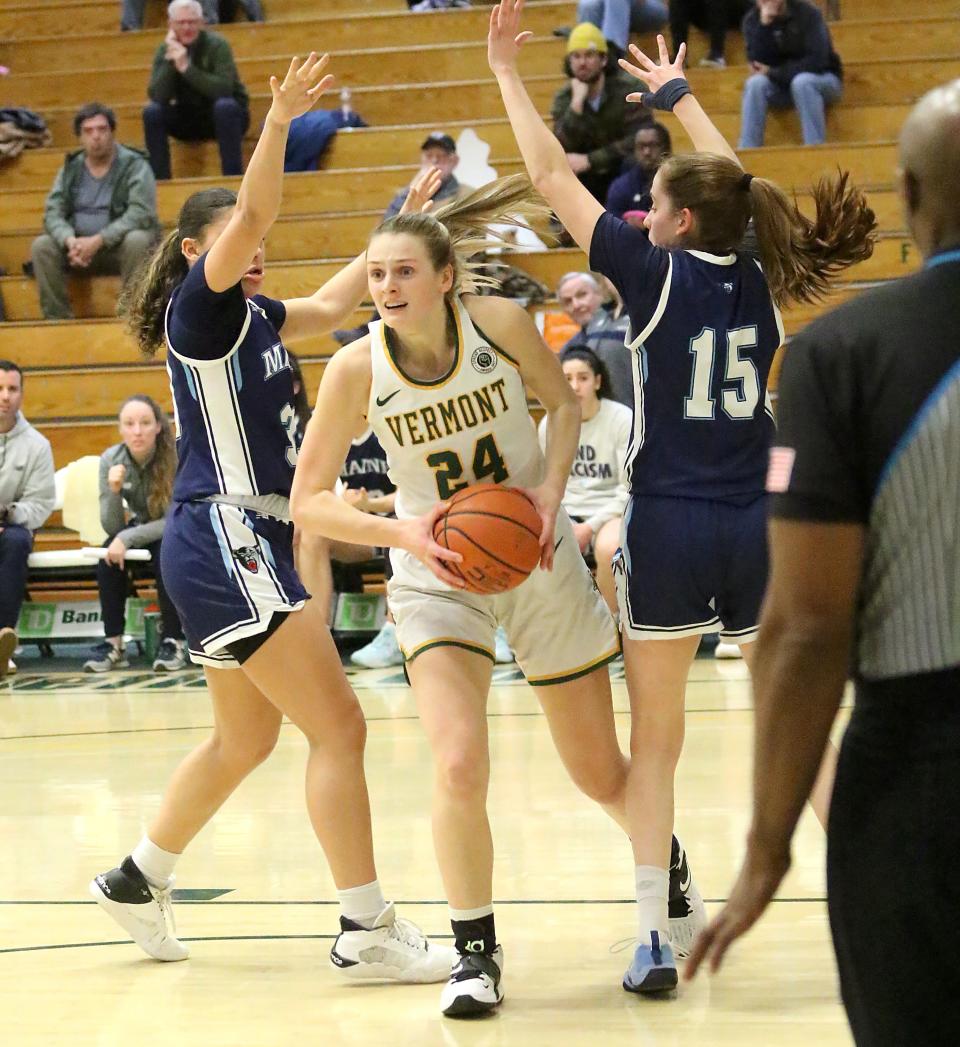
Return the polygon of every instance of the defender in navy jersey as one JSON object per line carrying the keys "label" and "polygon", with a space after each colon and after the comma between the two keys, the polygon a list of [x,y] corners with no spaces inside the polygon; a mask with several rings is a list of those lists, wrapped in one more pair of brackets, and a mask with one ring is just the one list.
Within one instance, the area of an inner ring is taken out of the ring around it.
{"label": "defender in navy jersey", "polygon": [[[126,307],[129,323],[143,350],[153,356],[165,343],[177,425],[179,462],[162,555],[164,577],[184,626],[193,660],[203,664],[214,709],[215,732],[180,765],[145,836],[119,867],[96,877],[89,887],[94,898],[152,958],[167,961],[185,960],[189,951],[168,922],[173,870],[182,851],[244,778],[273,749],[284,713],[308,739],[307,802],[311,821],[328,858],[341,902],[341,931],[331,953],[331,964],[346,976],[416,982],[445,980],[452,966],[452,950],[431,947],[412,924],[396,921],[393,905],[385,901],[376,876],[363,763],[364,717],[346,680],[321,611],[310,603],[294,567],[288,502],[297,455],[298,426],[290,361],[282,340],[334,329],[360,301],[366,281],[362,255],[311,297],[280,302],[258,295],[264,274],[264,237],[280,210],[284,150],[290,121],[309,110],[332,78],[323,75],[327,60],[312,54],[302,65],[294,58],[283,82],[271,77],[272,105],[238,195],[220,188],[197,192],[184,203],[175,227],[136,280]],[[409,194],[415,206],[427,177]]]}
{"label": "defender in navy jersey", "polygon": [[[677,986],[677,970],[669,938],[668,866],[673,815],[673,779],[682,744],[686,678],[702,633],[713,631],[741,643],[749,665],[766,575],[764,471],[772,427],[765,396],[771,360],[783,336],[775,306],[786,300],[814,298],[838,270],[870,254],[874,221],[861,194],[847,190],[846,179],[820,183],[814,193],[818,217],[808,221],[773,183],[745,174],[735,154],[692,96],[683,71],[684,46],[672,64],[661,36],[659,65],[631,47],[637,66],[621,60],[622,67],[650,87],[627,99],[674,111],[699,152],[668,158],[654,176],[645,234],[610,215],[579,185],[558,142],[542,122],[517,73],[522,0],[502,0],[492,15],[487,52],[530,177],[591,261],[618,288],[631,321],[635,401],[629,467],[632,496],[623,522],[622,552],[616,565],[626,676],[635,722],[629,789],[640,943],[622,984],[629,992],[657,992]],[[762,267],[734,252],[753,219]]]}

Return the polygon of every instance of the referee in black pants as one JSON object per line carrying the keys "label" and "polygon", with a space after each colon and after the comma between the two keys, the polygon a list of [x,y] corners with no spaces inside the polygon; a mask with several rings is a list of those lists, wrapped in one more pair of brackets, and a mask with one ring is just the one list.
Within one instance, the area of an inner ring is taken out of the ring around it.
{"label": "referee in black pants", "polygon": [[928,93],[911,112],[900,137],[900,185],[910,231],[925,261],[921,272],[870,291],[812,323],[788,348],[781,382],[777,445],[771,452],[771,573],[756,652],[754,810],[745,862],[726,906],[701,937],[688,964],[688,978],[706,957],[715,970],[729,944],[760,916],[789,868],[791,835],[816,777],[851,665],[857,699],[840,753],[828,827],[828,902],[845,1006],[857,1045],[928,1047],[960,1043],[960,582],[960,84],[959,80]]}

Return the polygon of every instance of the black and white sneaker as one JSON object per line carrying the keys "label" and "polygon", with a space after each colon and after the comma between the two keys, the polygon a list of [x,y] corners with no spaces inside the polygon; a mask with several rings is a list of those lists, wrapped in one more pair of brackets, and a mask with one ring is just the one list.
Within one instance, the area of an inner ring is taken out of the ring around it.
{"label": "black and white sneaker", "polygon": [[674,954],[679,958],[687,958],[697,936],[707,924],[705,907],[701,896],[693,880],[686,854],[679,840],[673,835],[672,842],[668,902],[669,927]]}
{"label": "black and white sneaker", "polygon": [[460,954],[459,960],[441,994],[441,1010],[445,1016],[458,1018],[479,1016],[494,1010],[502,1001],[504,996],[502,984],[503,964],[503,949],[498,945],[493,953],[476,953]]}
{"label": "black and white sneaker", "polygon": [[176,929],[172,911],[171,893],[173,880],[162,890],[150,885],[129,855],[119,867],[96,876],[89,886],[90,893],[96,901],[134,940],[152,958],[163,961],[178,961],[188,958],[190,949],[176,938]]}
{"label": "black and white sneaker", "polygon": [[412,922],[396,916],[393,903],[389,903],[377,919],[373,928],[367,929],[344,917],[340,917],[341,931],[330,952],[330,964],[347,978],[359,980],[390,980],[408,983],[434,983],[448,979],[456,957],[456,951],[450,946],[431,944],[421,930]]}
{"label": "black and white sneaker", "polygon": [[187,666],[184,641],[170,638],[164,638],[159,645],[152,667],[154,672],[171,672],[181,670]]}
{"label": "black and white sneaker", "polygon": [[84,663],[83,668],[85,672],[102,673],[117,669],[129,668],[129,663],[126,657],[124,645],[117,646],[107,641],[103,641],[95,646],[91,653],[91,658]]}

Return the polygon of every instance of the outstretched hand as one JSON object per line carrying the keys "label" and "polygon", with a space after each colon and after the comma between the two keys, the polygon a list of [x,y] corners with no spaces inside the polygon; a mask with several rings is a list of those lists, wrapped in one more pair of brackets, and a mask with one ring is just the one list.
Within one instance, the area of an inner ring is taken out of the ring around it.
{"label": "outstretched hand", "polygon": [[[670,81],[677,79],[687,80],[684,70],[684,62],[686,54],[686,44],[680,44],[675,60],[671,64],[665,38],[661,35],[657,35],[660,63],[654,62],[634,44],[629,44],[629,50],[638,63],[636,66],[625,59],[619,59],[619,66],[633,77],[649,85],[649,93],[654,93]],[[626,95],[626,101],[642,102],[644,91]]]}
{"label": "outstretched hand", "polygon": [[488,63],[494,74],[515,68],[522,45],[534,35],[531,31],[520,31],[520,17],[523,7],[523,0],[501,0],[491,11],[488,39]]}
{"label": "outstretched hand", "polygon": [[401,214],[429,212],[433,204],[433,198],[440,187],[442,180],[442,173],[438,167],[432,166],[418,173],[412,182],[406,198],[399,212]]}
{"label": "outstretched hand", "polygon": [[301,65],[298,55],[293,58],[282,82],[275,76],[270,76],[270,85],[273,98],[269,116],[280,122],[286,124],[310,110],[322,94],[334,84],[334,76],[323,74],[329,62],[329,55],[318,56],[313,51]]}
{"label": "outstretched hand", "polygon": [[768,856],[749,850],[737,880],[723,909],[697,937],[685,966],[685,980],[693,979],[702,963],[707,962],[712,973],[718,970],[729,946],[756,922],[768,906],[790,865],[790,855]]}

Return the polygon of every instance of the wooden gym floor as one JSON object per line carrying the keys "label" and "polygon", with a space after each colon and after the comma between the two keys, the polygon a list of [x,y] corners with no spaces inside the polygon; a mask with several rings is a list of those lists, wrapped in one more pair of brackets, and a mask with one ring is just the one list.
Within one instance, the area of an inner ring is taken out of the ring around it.
{"label": "wooden gym floor", "polygon": [[[619,985],[633,935],[632,861],[621,833],[570,785],[554,753],[534,695],[513,667],[498,667],[489,709],[494,769],[490,803],[497,854],[495,890],[499,936],[506,951],[505,1003],[499,1014],[477,1023],[451,1022],[438,1015],[439,986],[357,986],[341,982],[326,961],[337,918],[332,884],[301,801],[305,746],[293,726],[284,726],[275,755],[250,778],[194,843],[178,867],[178,933],[192,944],[190,961],[166,965],[147,960],[88,899],[87,880],[130,851],[177,761],[204,736],[212,720],[200,675],[193,671],[166,678],[132,671],[102,677],[24,672],[0,687],[0,1041],[11,1047],[58,1043],[75,1047],[274,1047],[309,1044],[470,1045],[619,1045],[833,1045],[851,1043],[838,996],[824,897],[824,832],[808,807],[796,837],[794,866],[764,921],[731,953],[721,975],[683,986],[675,1001],[649,1002],[624,993]],[[687,740],[679,777],[677,825],[709,909],[715,911],[732,882],[747,825],[752,717],[744,664],[699,659],[690,673]],[[437,937],[450,932],[432,851],[429,812],[430,759],[408,689],[396,671],[369,671],[352,677],[369,720],[367,764],[381,881],[402,912]],[[617,721],[625,745],[629,722],[621,669],[614,669]]]}

